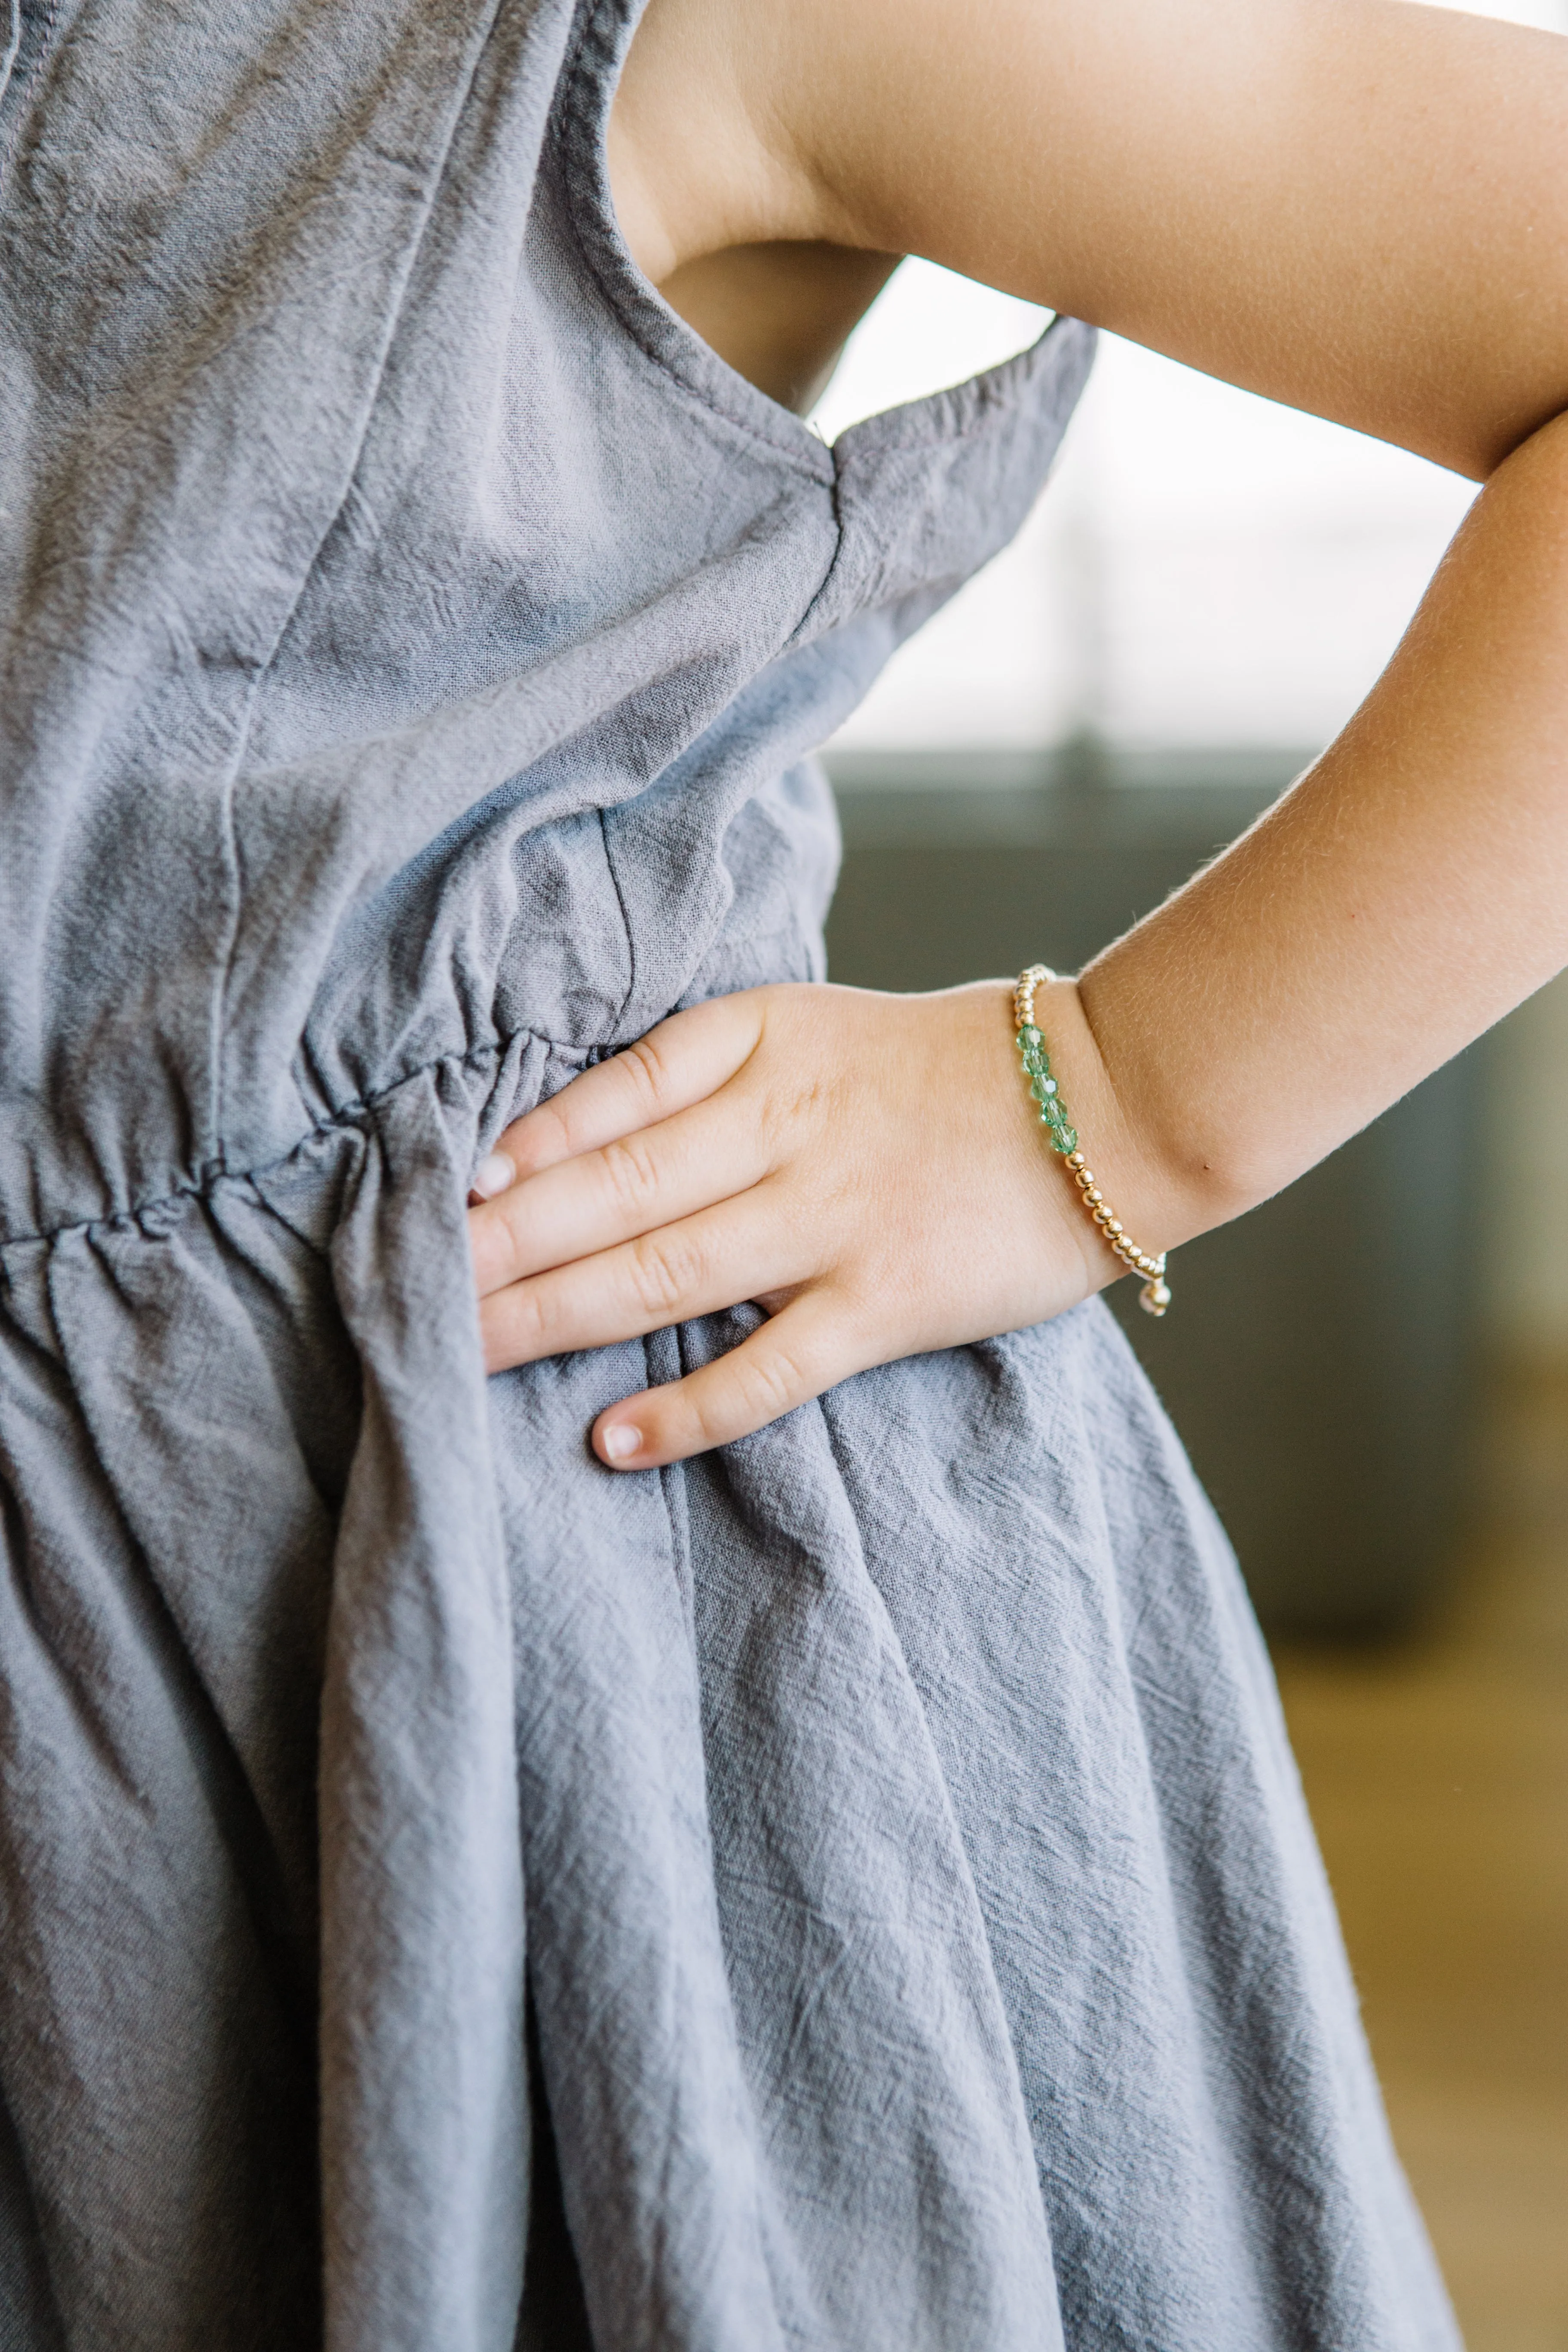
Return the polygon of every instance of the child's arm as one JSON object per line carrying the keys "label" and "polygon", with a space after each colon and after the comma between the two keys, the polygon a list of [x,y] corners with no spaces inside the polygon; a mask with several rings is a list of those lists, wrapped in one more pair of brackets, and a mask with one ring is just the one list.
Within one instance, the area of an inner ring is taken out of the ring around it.
{"label": "child's arm", "polygon": [[[1125,0],[903,0],[829,10],[820,0],[732,0],[780,93],[768,137],[684,148],[731,158],[729,223],[923,251],[1488,478],[1391,667],[1350,726],[1297,788],[1220,861],[1070,982],[1042,992],[1040,1021],[1096,1171],[1132,1234],[1156,1250],[1232,1216],[1291,1180],[1568,961],[1568,249],[1561,190],[1568,150],[1568,43],[1401,5]],[[919,999],[810,988],[759,991],[679,1016],[524,1120],[504,1140],[520,1181],[474,1214],[475,1254],[492,1365],[611,1340],[750,1297],[777,1311],[741,1349],[689,1379],[610,1410],[595,1433],[638,1432],[634,1468],[739,1435],[864,1364],[996,1331],[1058,1311],[1118,1271],[1028,1116],[1001,986]],[[700,249],[701,208],[679,177],[645,211],[678,258]],[[710,0],[656,0],[639,105],[655,120],[660,39],[698,20]],[[807,18],[825,45],[807,103],[788,62]]]}

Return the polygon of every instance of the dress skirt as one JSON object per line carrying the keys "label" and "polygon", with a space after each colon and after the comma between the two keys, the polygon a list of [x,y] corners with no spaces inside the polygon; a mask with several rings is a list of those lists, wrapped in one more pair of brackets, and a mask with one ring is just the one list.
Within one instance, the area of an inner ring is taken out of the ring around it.
{"label": "dress skirt", "polygon": [[734,1447],[668,1470],[612,1476],[586,1444],[603,1405],[735,1344],[753,1309],[484,1379],[464,1223],[471,1170],[508,1120],[682,1004],[770,980],[819,980],[835,820],[812,754],[913,628],[1015,532],[1040,489],[1089,368],[1093,337],[1066,319],[1003,368],[821,441],[708,351],[639,275],[614,220],[604,131],[637,0],[20,0],[0,74],[0,2348],[33,2352],[1451,2352],[1458,2339],[1390,2144],[1265,1658],[1226,1545],[1154,1397],[1098,1303],[1041,1328],[865,1372]]}

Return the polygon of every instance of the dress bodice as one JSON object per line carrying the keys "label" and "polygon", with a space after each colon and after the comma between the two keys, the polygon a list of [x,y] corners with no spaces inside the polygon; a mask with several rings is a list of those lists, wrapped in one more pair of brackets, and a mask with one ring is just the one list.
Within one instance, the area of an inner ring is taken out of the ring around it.
{"label": "dress bodice", "polygon": [[618,235],[605,176],[605,119],[636,5],[331,4],[61,0],[47,23],[30,17],[0,116],[0,406],[13,425],[0,447],[4,975],[0,977],[0,1201],[7,1231],[53,1229],[260,1164],[425,1060],[530,1029],[578,1054],[624,1042],[690,994],[808,970],[835,855],[826,795],[798,766],[853,706],[898,641],[1013,533],[1039,488],[1089,363],[1089,332],[1058,321],[1033,350],[970,383],[854,425],[832,447],[716,358],[642,278]]}

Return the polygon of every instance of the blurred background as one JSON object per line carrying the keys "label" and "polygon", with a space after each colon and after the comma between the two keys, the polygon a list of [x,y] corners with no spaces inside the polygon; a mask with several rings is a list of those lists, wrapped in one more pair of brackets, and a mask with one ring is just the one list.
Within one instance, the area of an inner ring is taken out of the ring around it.
{"label": "blurred background", "polygon": [[[1229,1526],[1267,1631],[1398,2137],[1474,2352],[1568,2352],[1568,997],[1565,977],[1275,1203],[1180,1252],[1175,1311],[1159,1325],[1137,1313],[1131,1284],[1110,1297]],[[1020,538],[906,647],[826,754],[844,822],[845,869],[828,935],[832,976],[861,984],[922,989],[1044,961],[1074,969],[1243,828],[1341,727],[1386,660],[1475,490],[1424,461],[1236,391],[1108,337],[1049,488]],[[852,341],[814,421],[827,439],[858,417],[964,378],[1032,341],[1046,315],[917,261],[904,264]],[[1568,0],[1491,10],[1568,31]]]}

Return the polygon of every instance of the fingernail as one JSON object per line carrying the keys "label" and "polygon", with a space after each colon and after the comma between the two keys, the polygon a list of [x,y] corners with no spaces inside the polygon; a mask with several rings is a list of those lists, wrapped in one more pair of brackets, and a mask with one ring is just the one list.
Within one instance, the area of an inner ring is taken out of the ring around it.
{"label": "fingernail", "polygon": [[515,1182],[517,1171],[511,1158],[504,1152],[495,1150],[482,1160],[475,1170],[471,1181],[471,1192],[482,1200],[492,1198]]}
{"label": "fingernail", "polygon": [[626,1423],[611,1424],[602,1433],[604,1454],[611,1461],[626,1460],[639,1450],[642,1443],[641,1432],[635,1426]]}

